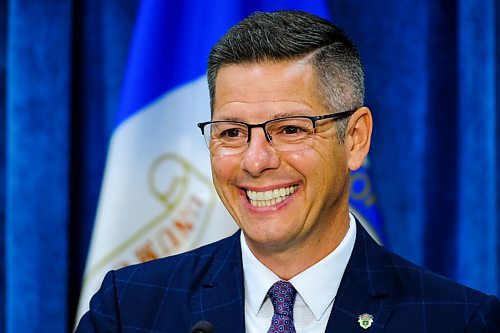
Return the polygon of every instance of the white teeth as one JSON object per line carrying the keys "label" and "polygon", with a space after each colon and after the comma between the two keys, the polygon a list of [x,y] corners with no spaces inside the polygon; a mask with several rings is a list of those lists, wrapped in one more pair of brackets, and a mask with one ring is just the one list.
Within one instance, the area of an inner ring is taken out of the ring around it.
{"label": "white teeth", "polygon": [[264,192],[264,199],[266,200],[270,200],[274,197],[273,195],[273,191],[268,191]]}
{"label": "white teeth", "polygon": [[259,192],[247,190],[247,195],[250,200],[250,202],[253,206],[260,207],[265,207],[274,205],[283,201],[287,197],[291,194],[293,194],[297,188],[297,186],[291,186],[289,187],[276,189],[267,191]]}

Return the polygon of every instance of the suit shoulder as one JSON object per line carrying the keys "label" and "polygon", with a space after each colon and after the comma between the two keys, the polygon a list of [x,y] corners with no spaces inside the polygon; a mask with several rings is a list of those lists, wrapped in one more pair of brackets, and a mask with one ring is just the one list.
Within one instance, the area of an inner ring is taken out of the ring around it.
{"label": "suit shoulder", "polygon": [[197,275],[205,274],[209,266],[221,264],[234,260],[225,255],[225,251],[228,251],[235,246],[239,246],[239,238],[236,234],[234,235],[195,249],[186,252],[133,265],[122,268],[116,271],[116,279],[119,281],[141,280],[146,281],[156,280],[165,282],[165,278],[171,277],[175,274],[175,280],[180,281],[195,280]]}
{"label": "suit shoulder", "polygon": [[431,271],[423,267],[411,262],[392,252],[384,249],[386,268],[390,275],[395,287],[394,288],[405,294],[406,298],[423,301],[427,300],[439,302],[455,302],[468,303],[472,305],[478,305],[485,300],[488,296],[481,292],[456,282],[448,278]]}
{"label": "suit shoulder", "polygon": [[[409,314],[411,319],[418,313],[425,317],[428,326],[439,327],[439,332],[449,332],[464,331],[465,326],[468,332],[497,332],[500,328],[500,300],[495,296],[489,296],[479,291],[456,282],[413,263],[389,251],[384,250],[387,278],[392,281],[391,303],[398,312]],[[409,320],[406,316],[401,322],[403,326],[408,324]],[[420,323],[413,323],[416,328]]]}

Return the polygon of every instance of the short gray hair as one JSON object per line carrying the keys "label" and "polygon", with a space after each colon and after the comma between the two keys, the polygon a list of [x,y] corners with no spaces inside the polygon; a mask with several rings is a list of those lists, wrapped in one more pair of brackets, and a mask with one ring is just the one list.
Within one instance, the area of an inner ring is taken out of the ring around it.
{"label": "short gray hair", "polygon": [[[281,61],[299,59],[303,58],[311,64],[317,75],[318,81],[318,91],[324,102],[326,108],[332,113],[357,109],[364,104],[364,75],[359,53],[356,47],[342,30],[329,21],[308,13],[299,11],[278,11],[276,12],[257,12],[232,27],[217,43],[212,49],[208,62],[207,77],[210,95],[210,102],[212,117],[216,87],[215,83],[219,69],[225,65],[252,63],[260,63],[266,61]],[[341,143],[345,135],[348,119],[338,121],[337,132]]]}

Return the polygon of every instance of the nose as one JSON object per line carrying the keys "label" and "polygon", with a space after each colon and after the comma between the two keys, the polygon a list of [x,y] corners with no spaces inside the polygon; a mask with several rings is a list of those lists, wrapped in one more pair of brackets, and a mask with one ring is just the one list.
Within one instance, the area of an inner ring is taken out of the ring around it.
{"label": "nose", "polygon": [[246,150],[244,151],[241,163],[241,168],[253,176],[258,176],[268,169],[275,169],[279,167],[280,163],[279,157],[277,151],[272,146],[270,142],[266,139],[265,134],[262,128],[254,128],[252,129],[251,139]]}

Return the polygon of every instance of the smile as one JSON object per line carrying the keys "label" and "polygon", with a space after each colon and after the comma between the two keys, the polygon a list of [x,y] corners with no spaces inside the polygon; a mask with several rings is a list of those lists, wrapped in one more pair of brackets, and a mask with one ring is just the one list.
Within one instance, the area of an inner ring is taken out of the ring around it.
{"label": "smile", "polygon": [[286,187],[267,191],[260,192],[248,190],[246,192],[250,202],[252,206],[259,207],[267,207],[275,205],[281,202],[294,193],[298,186],[290,186]]}

